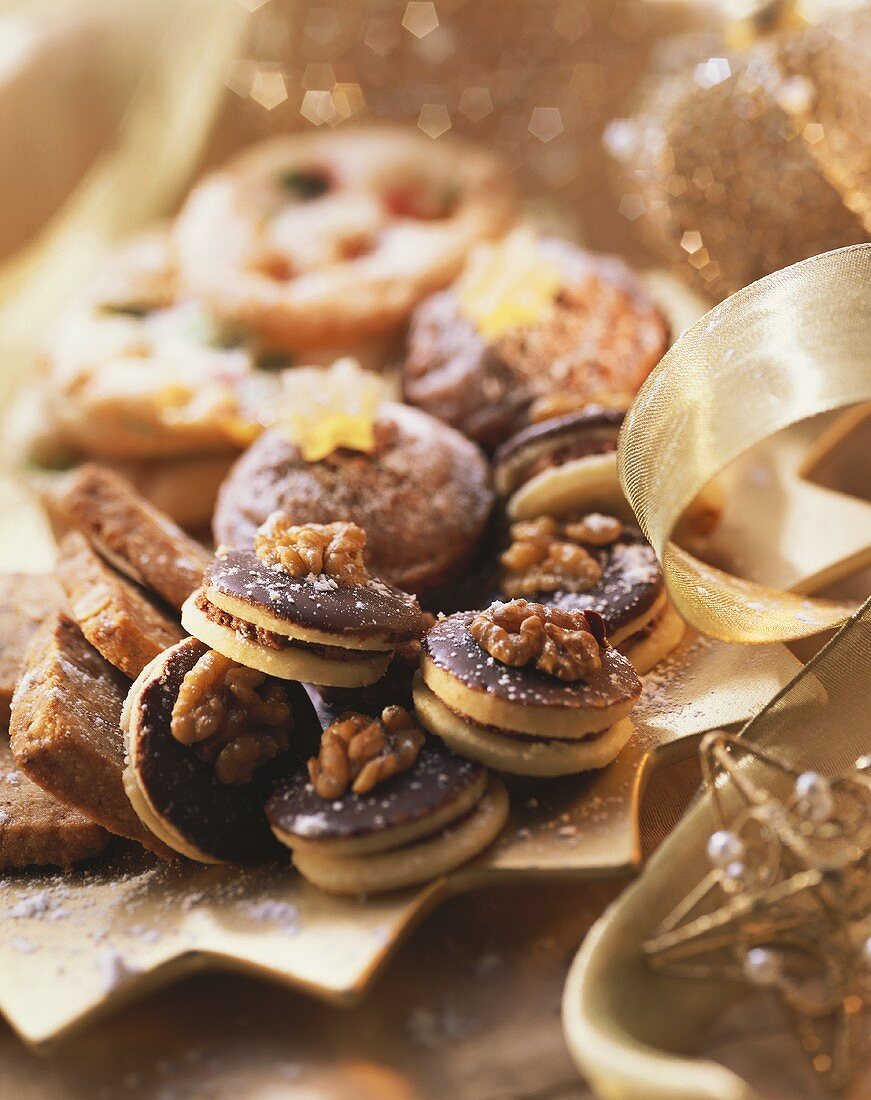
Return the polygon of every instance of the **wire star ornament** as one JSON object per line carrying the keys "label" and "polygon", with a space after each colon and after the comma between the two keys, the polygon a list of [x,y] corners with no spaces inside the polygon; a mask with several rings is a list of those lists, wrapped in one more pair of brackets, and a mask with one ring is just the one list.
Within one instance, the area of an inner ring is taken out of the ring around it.
{"label": "wire star ornament", "polygon": [[828,1087],[841,1089],[868,1055],[871,1026],[871,755],[859,758],[850,772],[831,778],[790,766],[738,738],[718,731],[705,736],[700,746],[703,774],[719,827],[708,839],[707,853],[712,869],[670,914],[643,947],[652,967],[670,975],[735,981],[772,992],[792,1024],[810,1064]]}

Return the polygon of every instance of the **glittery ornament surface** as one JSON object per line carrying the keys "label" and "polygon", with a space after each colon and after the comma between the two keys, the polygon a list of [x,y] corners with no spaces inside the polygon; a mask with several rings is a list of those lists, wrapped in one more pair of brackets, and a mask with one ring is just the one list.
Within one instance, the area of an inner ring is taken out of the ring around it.
{"label": "glittery ornament surface", "polygon": [[743,51],[729,50],[718,36],[690,36],[663,44],[639,92],[637,108],[630,117],[612,121],[605,132],[605,143],[619,168],[620,211],[677,272],[712,297],[721,298],[764,275],[816,253],[867,239],[863,224],[822,171],[809,141],[816,133],[792,118],[804,86],[784,79],[779,62],[780,51],[799,40],[789,36],[762,41]]}

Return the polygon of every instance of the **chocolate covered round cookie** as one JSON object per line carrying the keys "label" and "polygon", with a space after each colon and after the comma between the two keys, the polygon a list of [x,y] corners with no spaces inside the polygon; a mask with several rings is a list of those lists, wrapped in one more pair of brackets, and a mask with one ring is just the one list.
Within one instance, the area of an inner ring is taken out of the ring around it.
{"label": "chocolate covered round cookie", "polygon": [[489,466],[480,450],[456,431],[423,412],[392,402],[380,407],[374,429],[374,447],[370,452],[341,447],[316,460],[306,460],[299,446],[276,429],[265,433],[238,461],[221,489],[214,519],[215,543],[236,548],[251,548],[256,529],[277,509],[298,524],[349,521],[361,527],[367,534],[367,562],[373,574],[405,590],[421,594],[441,586],[459,574],[475,554],[493,505]]}
{"label": "chocolate covered round cookie", "polygon": [[315,713],[302,685],[273,679],[225,658],[193,638],[186,638],[150,662],[130,689],[121,718],[126,750],[125,789],[135,812],[150,831],[172,849],[202,863],[249,862],[279,852],[262,809],[279,775],[285,771],[295,752],[301,760],[317,742],[319,727]]}
{"label": "chocolate covered round cookie", "polygon": [[503,166],[491,155],[465,143],[443,139],[436,145],[416,131],[375,128],[303,133],[271,139],[243,153],[195,185],[177,221],[175,236],[183,283],[206,302],[219,318],[257,333],[270,344],[296,351],[358,340],[400,325],[423,296],[447,284],[458,272],[471,245],[504,230],[513,213],[513,193]]}
{"label": "chocolate covered round cookie", "polygon": [[571,611],[593,611],[602,616],[609,642],[629,659],[640,675],[647,672],[678,644],[686,628],[668,600],[662,570],[654,552],[637,527],[624,523],[616,516],[592,513],[559,520],[549,516],[513,523],[509,530],[510,543],[500,556],[501,573],[498,584],[502,597],[523,597]]}
{"label": "chocolate covered round cookie", "polygon": [[495,603],[483,612],[458,613],[438,622],[424,637],[420,676],[414,686],[415,709],[422,723],[457,752],[504,771],[528,775],[559,775],[601,766],[615,757],[633,729],[628,716],[641,694],[641,683],[629,662],[606,642],[602,620],[595,612],[569,612],[522,600]]}
{"label": "chocolate covered round cookie", "polygon": [[202,587],[189,598],[182,610],[182,625],[194,636],[230,658],[274,676],[334,687],[358,687],[374,683],[384,675],[395,649],[419,638],[423,630],[422,612],[414,597],[370,576],[362,556],[366,535],[355,525],[346,523],[295,526],[281,513],[276,513],[257,532],[254,551],[223,550],[205,571]]}
{"label": "chocolate covered round cookie", "polygon": [[349,711],[331,722],[322,735],[318,756],[310,759],[307,769],[283,779],[266,805],[266,812],[276,837],[293,850],[295,865],[306,878],[328,892],[351,894],[382,892],[426,882],[462,864],[486,847],[500,830],[507,816],[507,796],[501,785],[489,779],[482,765],[455,755],[440,740],[426,737],[415,717],[402,707],[391,705],[375,716]]}
{"label": "chocolate covered round cookie", "polygon": [[583,402],[623,398],[627,404],[668,347],[669,323],[631,270],[618,258],[587,253],[564,241],[516,233],[500,244],[480,250],[456,284],[421,303],[412,319],[403,374],[405,400],[447,421],[490,450],[527,423],[531,404],[555,394],[569,395]]}
{"label": "chocolate covered round cookie", "polygon": [[45,351],[42,401],[50,426],[67,446],[87,456],[113,460],[142,461],[239,451],[259,433],[280,390],[280,371],[292,363],[264,356],[249,333],[220,326],[196,299],[180,297],[169,239],[156,232],[125,247],[101,277],[66,307]]}

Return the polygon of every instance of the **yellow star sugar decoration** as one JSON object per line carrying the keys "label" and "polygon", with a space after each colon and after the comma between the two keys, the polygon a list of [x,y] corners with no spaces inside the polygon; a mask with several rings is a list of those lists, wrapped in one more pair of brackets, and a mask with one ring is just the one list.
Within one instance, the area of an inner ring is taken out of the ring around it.
{"label": "yellow star sugar decoration", "polygon": [[563,281],[556,265],[541,256],[535,234],[526,226],[511,232],[498,243],[481,246],[473,252],[458,286],[460,311],[474,324],[483,338],[494,341],[507,332],[538,323],[551,307]]}
{"label": "yellow star sugar decoration", "polygon": [[375,427],[379,409],[386,396],[385,384],[378,375],[362,369],[356,361],[348,358],[339,360],[329,368],[301,367],[288,372],[284,380],[284,394],[276,425],[299,449],[305,462],[317,462],[340,448],[371,454],[376,448]]}

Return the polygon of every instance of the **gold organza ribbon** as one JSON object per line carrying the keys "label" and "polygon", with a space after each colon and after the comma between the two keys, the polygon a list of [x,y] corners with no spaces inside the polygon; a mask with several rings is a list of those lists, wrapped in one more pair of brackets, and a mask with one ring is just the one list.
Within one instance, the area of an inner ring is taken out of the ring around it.
{"label": "gold organza ribbon", "polygon": [[[679,338],[641,389],[624,423],[617,454],[620,482],[643,530],[662,562],[670,597],[681,615],[703,633],[731,642],[759,643],[807,636],[845,621],[855,606],[800,596],[737,578],[703,562],[669,540],[682,511],[708,481],[742,453],[779,430],[813,415],[871,399],[871,244],[841,249],[806,260],[753,283],[710,311]],[[765,522],[765,517],[753,515],[747,522]]]}

